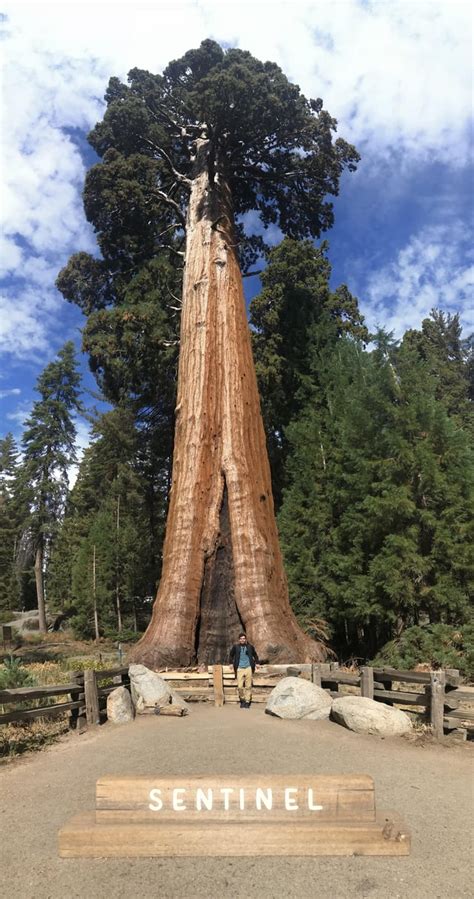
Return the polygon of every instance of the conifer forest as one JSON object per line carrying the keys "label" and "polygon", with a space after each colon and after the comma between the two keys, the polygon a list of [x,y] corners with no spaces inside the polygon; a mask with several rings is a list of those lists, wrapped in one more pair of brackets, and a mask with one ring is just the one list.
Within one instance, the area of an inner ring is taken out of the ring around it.
{"label": "conifer forest", "polygon": [[[336,123],[319,99],[307,99],[276,65],[207,40],[157,75],[133,68],[126,83],[110,78],[104,116],[87,137],[98,158],[84,180],[84,210],[97,239],[97,255],[76,252],[58,275],[57,286],[64,298],[83,312],[82,348],[98,387],[95,399],[82,390],[77,348],[69,340],[38,376],[35,402],[17,443],[9,433],[0,442],[0,614],[5,622],[11,611],[38,608],[40,631],[56,618],[85,640],[106,637],[132,643],[131,657],[150,666],[221,662],[242,626],[263,658],[293,661],[308,659],[379,660],[406,668],[423,661],[474,671],[473,578],[474,372],[471,336],[462,332],[459,316],[435,306],[427,319],[397,340],[383,328],[371,333],[349,287],[331,281],[330,234],[334,214],[332,202],[360,162],[357,149],[336,134]],[[79,459],[76,443],[77,416],[91,422],[91,441]],[[243,284],[257,271],[258,291],[246,303]],[[276,226],[283,236],[277,245],[265,239]]]}

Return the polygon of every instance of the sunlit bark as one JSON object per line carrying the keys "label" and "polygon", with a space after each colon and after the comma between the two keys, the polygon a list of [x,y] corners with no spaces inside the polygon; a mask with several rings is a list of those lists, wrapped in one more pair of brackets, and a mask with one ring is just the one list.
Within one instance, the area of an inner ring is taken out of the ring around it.
{"label": "sunlit bark", "polygon": [[191,665],[196,660],[207,663],[227,661],[229,647],[236,639],[242,626],[261,658],[290,662],[320,657],[320,648],[302,633],[290,608],[276,526],[269,466],[233,224],[233,215],[224,173],[218,169],[211,182],[208,161],[209,143],[200,141],[186,222],[186,251],[172,483],[161,580],[150,626],[133,651],[133,659],[150,667]]}

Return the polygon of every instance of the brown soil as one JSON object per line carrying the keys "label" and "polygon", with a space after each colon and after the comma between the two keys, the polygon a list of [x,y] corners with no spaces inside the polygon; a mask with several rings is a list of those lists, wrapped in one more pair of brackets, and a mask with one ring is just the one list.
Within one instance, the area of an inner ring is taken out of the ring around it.
{"label": "brown soil", "polygon": [[[274,899],[308,899],[312,897],[387,899],[458,899],[472,895],[472,872],[469,859],[470,829],[472,821],[472,746],[465,745],[447,747],[357,735],[327,721],[282,721],[265,715],[261,706],[242,711],[231,704],[219,710],[209,705],[193,705],[187,718],[146,717],[119,728],[109,724],[80,736],[73,734],[49,749],[0,767],[0,894],[17,899],[56,899],[68,897],[111,899],[205,899]],[[74,813],[93,809],[96,778],[106,774],[158,774],[178,777],[184,774],[256,774],[261,773],[368,773],[374,777],[378,807],[398,811],[412,832],[412,855],[408,858],[237,858],[85,860],[57,858],[57,831]]]}

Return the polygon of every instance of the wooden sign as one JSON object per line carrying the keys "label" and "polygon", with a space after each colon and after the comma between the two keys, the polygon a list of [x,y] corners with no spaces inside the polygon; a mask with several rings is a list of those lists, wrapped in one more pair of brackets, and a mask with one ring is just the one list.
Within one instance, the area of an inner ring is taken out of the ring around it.
{"label": "wooden sign", "polygon": [[267,776],[249,778],[232,776],[208,777],[204,776],[178,779],[143,777],[107,777],[97,781],[96,796],[96,822],[125,821],[187,821],[257,821],[262,822],[303,820],[332,821],[375,820],[374,784],[372,778],[366,775],[328,776]]}
{"label": "wooden sign", "polygon": [[410,850],[409,834],[393,814],[376,813],[373,780],[368,775],[266,776],[239,777],[222,775],[217,777],[167,778],[152,777],[104,777],[97,782],[95,812],[81,814],[72,819],[59,833],[59,853],[63,857],[214,856],[261,856],[276,855],[301,856],[339,855],[408,855]]}

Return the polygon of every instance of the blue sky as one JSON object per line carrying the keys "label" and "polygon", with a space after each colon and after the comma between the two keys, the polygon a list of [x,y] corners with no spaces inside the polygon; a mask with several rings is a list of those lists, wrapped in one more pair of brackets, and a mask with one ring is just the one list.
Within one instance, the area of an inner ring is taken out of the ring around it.
{"label": "blue sky", "polygon": [[[5,0],[1,24],[4,71],[0,257],[2,281],[0,300],[0,433],[12,430],[18,438],[33,401],[35,378],[67,338],[80,345],[81,315],[61,299],[53,286],[57,274],[73,251],[94,251],[94,238],[82,212],[81,191],[87,163],[84,151],[84,135],[103,113],[102,97],[110,74],[124,78],[133,65],[156,71],[207,37],[246,49],[259,58],[275,60],[307,96],[323,98],[325,107],[339,120],[338,134],[355,143],[363,159],[356,174],[345,176],[335,205],[336,225],[328,234],[334,286],[344,281],[357,296],[370,327],[383,326],[401,336],[407,327],[418,327],[434,305],[460,314],[466,335],[472,331],[472,226],[473,222],[471,44],[470,4],[458,0],[364,0],[297,0],[293,4],[263,0],[203,0],[118,3],[114,0],[50,3]],[[78,421],[80,446],[88,440],[86,424]],[[96,387],[82,358],[86,390]]]}

